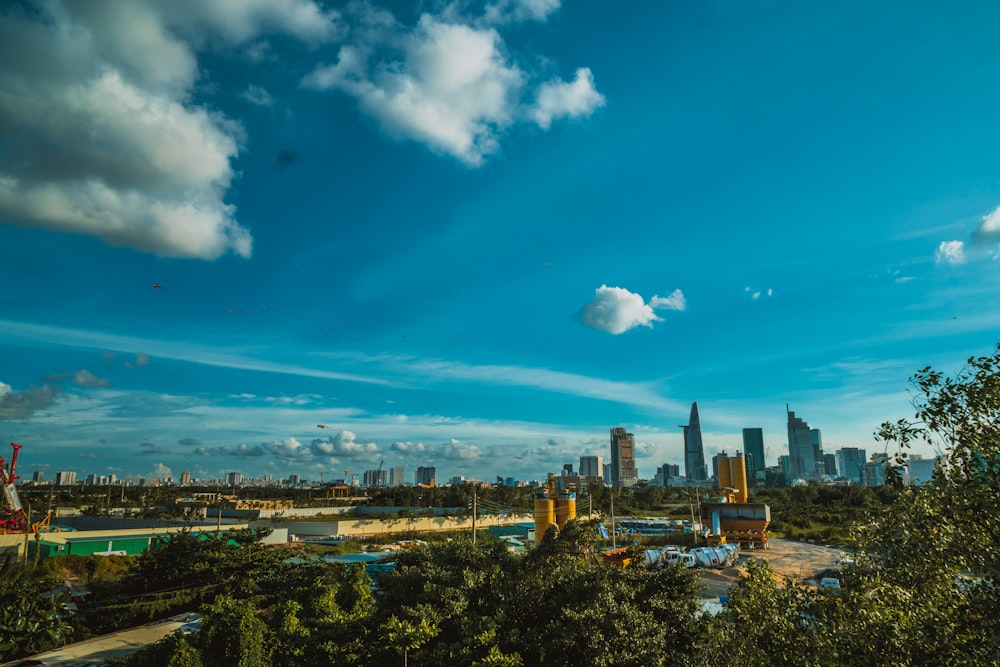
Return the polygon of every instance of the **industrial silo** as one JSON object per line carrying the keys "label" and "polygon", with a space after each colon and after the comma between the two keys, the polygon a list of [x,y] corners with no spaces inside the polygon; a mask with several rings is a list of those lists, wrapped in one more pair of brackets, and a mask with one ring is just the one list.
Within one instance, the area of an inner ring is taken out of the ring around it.
{"label": "industrial silo", "polygon": [[555,520],[560,529],[565,525],[567,521],[576,519],[576,497],[575,493],[567,491],[563,491],[559,493],[555,506]]}

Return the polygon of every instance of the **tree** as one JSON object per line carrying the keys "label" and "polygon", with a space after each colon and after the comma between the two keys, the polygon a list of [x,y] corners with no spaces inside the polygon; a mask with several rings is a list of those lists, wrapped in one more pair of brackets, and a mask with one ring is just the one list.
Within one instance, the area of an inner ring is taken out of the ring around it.
{"label": "tree", "polygon": [[265,646],[267,628],[251,604],[225,596],[221,596],[216,599],[215,603],[207,607],[202,631],[198,636],[204,663],[211,665],[226,665],[232,667],[266,667],[270,664],[268,653]]}
{"label": "tree", "polygon": [[0,556],[0,662],[58,647],[71,635],[71,628],[66,621],[65,603],[69,601],[66,594],[42,596],[48,587],[46,582],[34,579],[16,556]]}
{"label": "tree", "polygon": [[748,665],[804,664],[833,665],[994,665],[1000,650],[1000,599],[995,589],[1000,561],[1000,516],[995,509],[1000,498],[1000,345],[992,356],[973,358],[952,378],[926,367],[913,376],[915,419],[884,423],[876,435],[898,466],[906,462],[910,446],[921,439],[941,451],[940,465],[929,484],[905,487],[900,475],[890,477],[898,496],[855,528],[860,549],[855,565],[845,568],[840,591],[816,590],[788,581],[779,587],[764,567],[751,567],[747,578],[736,587],[725,610],[711,624],[704,657],[724,651],[736,661]]}

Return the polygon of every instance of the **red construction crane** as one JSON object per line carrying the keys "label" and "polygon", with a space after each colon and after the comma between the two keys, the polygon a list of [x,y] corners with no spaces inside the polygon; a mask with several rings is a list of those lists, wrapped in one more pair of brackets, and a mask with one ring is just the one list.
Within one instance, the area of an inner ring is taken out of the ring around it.
{"label": "red construction crane", "polygon": [[0,484],[2,488],[6,506],[0,508],[0,534],[9,533],[22,533],[27,531],[28,523],[28,518],[23,508],[14,482],[21,478],[16,475],[16,464],[19,451],[23,446],[12,442],[10,445],[13,451],[8,471],[4,458],[0,456]]}

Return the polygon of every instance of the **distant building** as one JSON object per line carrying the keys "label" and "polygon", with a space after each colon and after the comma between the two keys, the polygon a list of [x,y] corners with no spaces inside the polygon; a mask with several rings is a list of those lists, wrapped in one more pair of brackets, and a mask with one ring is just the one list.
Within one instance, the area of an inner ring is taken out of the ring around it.
{"label": "distant building", "polygon": [[288,479],[288,486],[297,486],[301,483],[301,479],[299,474],[291,474]]}
{"label": "distant building", "polygon": [[368,487],[382,487],[386,486],[387,478],[387,471],[380,469],[365,470],[363,477],[363,484]]}
{"label": "distant building", "polygon": [[824,473],[825,475],[834,477],[838,476],[838,468],[835,454],[829,454],[823,453],[823,459]]}
{"label": "distant building", "polygon": [[562,476],[575,476],[572,463],[568,463],[563,465]]}
{"label": "distant building", "polygon": [[613,478],[612,465],[609,463],[604,463],[602,469],[602,475],[605,485],[611,485]]}
{"label": "distant building", "polygon": [[638,476],[635,464],[635,443],[633,434],[627,432],[625,428],[617,427],[611,429],[610,440],[612,475],[612,487],[630,487],[635,486]]}
{"label": "distant building", "polygon": [[812,428],[810,431],[810,437],[813,448],[813,456],[815,463],[814,473],[818,476],[826,475],[831,473],[826,472],[825,467],[824,455],[822,445],[822,437],[820,429]]}
{"label": "distant building", "polygon": [[753,486],[763,481],[763,476],[766,466],[763,428],[743,428],[743,445],[747,471],[748,483]]}
{"label": "distant building", "polygon": [[44,480],[44,476],[43,471],[36,471],[33,473],[32,480],[33,484],[41,484]]}
{"label": "distant building", "polygon": [[796,479],[810,480],[816,478],[816,462],[812,431],[809,426],[803,419],[796,417],[793,411],[788,410],[786,405],[788,437],[790,474],[790,483]]}
{"label": "distant building", "polygon": [[839,475],[848,479],[853,483],[864,485],[865,481],[864,473],[866,461],[866,450],[852,447],[847,447],[836,450],[836,464]]}
{"label": "distant building", "polygon": [[191,480],[191,475],[189,471],[182,471],[180,479],[180,483],[182,486],[186,486],[190,484]]}
{"label": "distant building", "polygon": [[56,471],[55,484],[59,486],[70,486],[76,483],[76,472],[72,471]]}
{"label": "distant building", "polygon": [[665,487],[673,485],[680,477],[680,467],[676,464],[664,464],[658,468],[653,480],[653,485],[658,486]]}
{"label": "distant building", "polygon": [[394,487],[397,486],[403,486],[406,484],[405,477],[405,468],[402,466],[391,467],[389,471],[389,485]]}
{"label": "distant building", "polygon": [[918,485],[926,483],[932,480],[934,471],[940,462],[938,457],[924,459],[921,455],[915,454],[907,457],[907,480],[909,484]]}
{"label": "distant building", "polygon": [[435,485],[436,467],[429,467],[421,466],[416,469],[415,478],[415,484],[420,485],[431,486]]}
{"label": "distant building", "polygon": [[238,471],[227,473],[226,478],[226,486],[238,486],[242,484],[242,473]]}
{"label": "distant building", "polygon": [[887,470],[889,463],[887,453],[876,452],[871,455],[871,460],[864,465],[864,484],[870,487],[883,486],[886,482],[887,474]]}
{"label": "distant building", "polygon": [[717,454],[712,457],[712,463],[713,479],[718,480],[720,479],[719,470],[719,466],[721,461],[728,460],[729,456],[725,450],[724,450]]}
{"label": "distant building", "polygon": [[705,461],[700,420],[697,402],[693,402],[688,424],[680,426],[683,430],[685,461],[685,474],[689,482],[696,483],[706,481],[708,476],[708,471]]}
{"label": "distant building", "polygon": [[584,478],[591,477],[599,477],[603,478],[603,457],[599,456],[581,456],[579,464],[579,475]]}

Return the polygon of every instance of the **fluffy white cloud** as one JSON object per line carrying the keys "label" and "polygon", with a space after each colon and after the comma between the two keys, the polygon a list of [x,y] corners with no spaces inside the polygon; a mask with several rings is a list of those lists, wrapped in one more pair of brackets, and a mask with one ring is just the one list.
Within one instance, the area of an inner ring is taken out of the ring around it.
{"label": "fluffy white cloud", "polygon": [[73,373],[73,379],[72,381],[74,385],[84,387],[106,387],[110,384],[108,380],[95,376],[90,370],[82,369]]}
{"label": "fluffy white cloud", "polygon": [[267,451],[279,459],[292,460],[299,460],[311,458],[312,454],[311,450],[293,437],[289,437],[281,440],[274,440],[269,443],[265,443],[263,446]]}
{"label": "fluffy white cloud", "polygon": [[442,445],[437,451],[436,455],[442,458],[452,460],[469,460],[478,459],[481,453],[480,448],[476,445],[472,443],[466,443],[453,438],[449,442]]}
{"label": "fluffy white cloud", "polygon": [[499,0],[486,5],[484,17],[486,22],[499,24],[529,20],[536,21],[544,21],[560,7],[560,0]]}
{"label": "fluffy white cloud", "polygon": [[653,297],[647,305],[643,297],[624,288],[603,285],[596,289],[594,299],[585,305],[581,313],[581,319],[588,326],[614,334],[620,334],[638,326],[652,327],[653,322],[664,321],[654,313],[654,308],[669,308],[675,310],[682,310],[687,307],[683,294],[680,290],[676,290],[668,297]]}
{"label": "fluffy white cloud", "polygon": [[996,242],[1000,241],[1000,207],[998,207],[990,213],[982,217],[980,225],[973,234],[972,238],[974,242],[987,243]]}
{"label": "fluffy white cloud", "polygon": [[0,142],[5,146],[5,158],[0,165],[0,219],[26,226],[96,236],[111,244],[127,246],[163,255],[212,259],[229,252],[249,257],[252,246],[251,234],[236,221],[234,208],[223,201],[234,176],[231,162],[238,153],[242,129],[218,113],[191,103],[191,91],[199,73],[196,50],[218,42],[233,45],[268,31],[280,31],[315,42],[336,31],[335,16],[323,12],[310,0],[175,2],[82,3],[51,0],[34,8],[0,12]]}
{"label": "fluffy white cloud", "polygon": [[47,409],[53,405],[60,390],[58,386],[46,383],[40,386],[32,386],[24,390],[16,391],[8,384],[0,382],[0,420],[24,420],[30,418],[35,412]]}
{"label": "fluffy white cloud", "polygon": [[606,100],[594,87],[593,74],[589,68],[579,68],[576,72],[576,78],[571,82],[553,81],[542,84],[536,91],[536,104],[531,116],[542,129],[548,129],[553,119],[565,117],[576,117],[590,115],[597,108],[604,105]]}
{"label": "fluffy white cloud", "polygon": [[311,452],[318,456],[353,458],[368,458],[380,452],[375,442],[358,442],[356,434],[350,431],[344,430],[327,439],[314,439],[310,445]]}
{"label": "fluffy white cloud", "polygon": [[397,441],[391,444],[391,450],[406,453],[422,453],[426,451],[425,445],[421,442],[414,443]]}
{"label": "fluffy white cloud", "polygon": [[939,264],[943,263],[948,264],[963,264],[966,260],[964,242],[956,240],[940,242],[935,254],[935,261]]}
{"label": "fluffy white cloud", "polygon": [[686,300],[683,292],[679,289],[675,289],[671,294],[666,297],[662,297],[654,296],[650,301],[650,306],[654,309],[664,308],[671,310],[684,311],[686,308]]}
{"label": "fluffy white cloud", "polygon": [[363,109],[374,116],[390,134],[420,141],[439,151],[450,154],[471,165],[479,165],[484,157],[498,149],[497,132],[511,123],[515,98],[524,78],[516,67],[507,63],[500,49],[501,39],[494,29],[477,29],[464,25],[444,23],[425,13],[413,32],[404,38],[400,61],[379,62],[369,73],[367,49],[351,46],[341,48],[337,64],[318,67],[303,82],[304,86],[319,89],[338,89],[357,98]]}
{"label": "fluffy white cloud", "polygon": [[274,105],[274,100],[267,90],[258,86],[250,85],[242,95],[243,99],[255,105],[268,107]]}
{"label": "fluffy white cloud", "polygon": [[301,82],[304,87],[320,90],[339,90],[357,99],[362,109],[378,120],[384,130],[395,137],[419,141],[436,151],[450,155],[474,167],[499,149],[499,135],[516,121],[530,119],[547,129],[554,118],[586,115],[605,102],[603,96],[595,90],[591,70],[582,67],[572,82],[555,81],[539,85],[534,106],[522,104],[521,95],[530,78],[507,57],[503,39],[493,24],[507,23],[515,17],[542,20],[559,6],[556,0],[510,0],[489,5],[485,22],[462,17],[454,5],[440,17],[424,13],[414,27],[404,27],[385,12],[370,10],[358,21],[366,27],[352,33],[352,42],[340,48],[336,63],[320,65]]}

